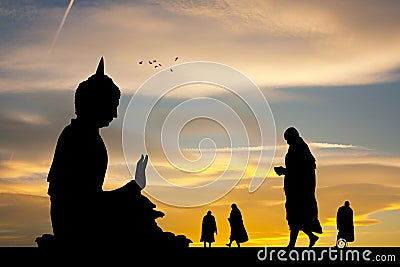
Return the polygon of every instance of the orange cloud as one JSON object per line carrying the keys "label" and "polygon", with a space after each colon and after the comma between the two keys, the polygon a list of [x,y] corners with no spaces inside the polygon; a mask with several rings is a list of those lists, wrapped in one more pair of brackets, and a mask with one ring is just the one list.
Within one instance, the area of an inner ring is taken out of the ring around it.
{"label": "orange cloud", "polygon": [[31,177],[33,173],[34,174],[47,174],[49,170],[50,165],[49,162],[42,162],[26,161],[12,160],[8,160],[6,161],[0,162],[0,168],[1,178],[12,178],[27,177]]}

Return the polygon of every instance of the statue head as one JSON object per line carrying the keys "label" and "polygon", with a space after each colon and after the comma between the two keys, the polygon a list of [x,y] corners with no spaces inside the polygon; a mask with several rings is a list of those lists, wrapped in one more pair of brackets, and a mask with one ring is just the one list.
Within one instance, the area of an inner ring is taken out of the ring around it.
{"label": "statue head", "polygon": [[100,128],[103,127],[108,126],[113,119],[117,117],[117,107],[118,107],[121,94],[119,87],[115,84],[111,78],[104,74],[104,60],[102,56],[98,65],[96,72],[86,80],[80,83],[75,93],[75,113],[78,118],[83,118],[88,124],[92,123]]}

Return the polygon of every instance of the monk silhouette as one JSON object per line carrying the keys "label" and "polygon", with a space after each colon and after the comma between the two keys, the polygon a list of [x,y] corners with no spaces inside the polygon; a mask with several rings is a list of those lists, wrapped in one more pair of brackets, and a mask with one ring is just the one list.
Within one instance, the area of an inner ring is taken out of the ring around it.
{"label": "monk silhouette", "polygon": [[230,215],[228,219],[230,226],[231,231],[230,234],[229,243],[225,245],[229,246],[230,248],[234,240],[239,248],[240,244],[248,241],[248,235],[246,230],[244,224],[241,212],[235,203],[231,204],[231,210]]}
{"label": "monk silhouette", "polygon": [[211,244],[216,241],[215,240],[214,234],[217,234],[217,226],[215,218],[212,214],[212,210],[208,210],[206,215],[203,217],[202,222],[201,235],[200,242],[204,242],[204,247],[207,247],[206,243],[208,243],[208,247],[211,247]]}
{"label": "monk silhouette", "polygon": [[337,237],[337,241],[340,239],[344,239],[346,243],[353,242],[355,239],[354,230],[353,211],[351,207],[350,208],[350,203],[349,201],[345,201],[343,206],[339,207],[337,213],[336,220],[338,232]]}
{"label": "monk silhouette", "polygon": [[89,247],[97,249],[108,248],[133,247],[143,249],[147,249],[155,245],[165,245],[169,248],[178,247],[187,247],[191,241],[184,236],[163,231],[157,224],[155,220],[165,214],[155,209],[156,205],[140,193],[146,185],[145,171],[149,157],[143,154],[137,162],[135,178],[119,188],[110,191],[106,191],[102,189],[108,162],[107,150],[98,129],[109,126],[112,120],[118,116],[117,110],[121,93],[118,87],[111,78],[104,74],[104,61],[101,57],[96,73],[80,83],[75,93],[75,109],[76,117],[62,131],[57,142],[53,159],[47,178],[49,184],[48,191],[50,198],[50,214],[54,237],[57,246],[63,248],[85,249]]}
{"label": "monk silhouette", "polygon": [[287,142],[289,146],[288,152],[285,157],[285,162],[286,168],[282,166],[275,167],[275,172],[279,175],[284,175],[284,190],[286,198],[285,206],[286,212],[286,217],[290,231],[290,240],[288,246],[290,248],[294,247],[300,230],[304,232],[309,238],[309,247],[314,246],[319,237],[313,233],[322,233],[322,228],[318,219],[318,208],[315,195],[316,181],[316,177],[315,173],[316,165],[315,159],[308,146],[300,136],[296,128],[290,126],[284,133],[284,138]]}

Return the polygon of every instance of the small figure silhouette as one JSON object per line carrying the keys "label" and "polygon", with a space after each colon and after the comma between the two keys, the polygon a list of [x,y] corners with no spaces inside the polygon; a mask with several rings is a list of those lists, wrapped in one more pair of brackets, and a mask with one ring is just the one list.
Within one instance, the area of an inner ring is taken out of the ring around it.
{"label": "small figure silhouette", "polygon": [[302,230],[309,238],[309,247],[314,246],[319,237],[312,232],[322,234],[322,228],[318,219],[318,208],[315,196],[316,178],[315,172],[316,166],[315,159],[308,146],[300,136],[296,128],[290,126],[284,133],[284,138],[287,142],[289,146],[288,152],[285,157],[285,162],[286,168],[282,166],[274,167],[275,172],[279,175],[285,175],[284,180],[284,190],[286,198],[285,206],[286,210],[286,217],[290,230],[290,239],[288,247],[293,248],[296,242],[299,231]]}
{"label": "small figure silhouette", "polygon": [[246,230],[244,224],[241,212],[235,203],[231,204],[231,209],[230,216],[228,219],[230,226],[231,231],[230,234],[229,243],[225,245],[229,247],[231,247],[233,241],[235,241],[238,247],[240,247],[240,243],[243,243],[248,241],[248,235]]}
{"label": "small figure silhouette", "polygon": [[[170,248],[178,248],[187,247],[192,241],[184,236],[163,231],[157,224],[155,219],[165,216],[163,212],[155,210],[156,205],[140,192],[146,185],[145,169],[148,161],[148,155],[142,155],[138,161],[136,167],[135,179],[128,182],[121,187],[110,191],[102,189],[108,162],[107,149],[99,132],[100,128],[107,127],[118,114],[117,110],[121,93],[110,77],[104,74],[104,61],[101,57],[96,73],[80,83],[75,93],[75,108],[76,118],[72,119],[70,124],[65,127],[59,136],[47,180],[49,182],[48,193],[50,197],[50,215],[54,237],[57,246],[63,249],[76,249],[84,251],[93,250],[95,254],[101,250],[120,249],[128,247],[135,250],[150,249],[155,245]],[[47,244],[54,240],[44,235],[36,240],[38,244]]]}
{"label": "small figure silhouette", "polygon": [[202,222],[201,235],[200,242],[204,242],[204,247],[206,247],[206,243],[208,243],[208,247],[211,247],[211,243],[215,242],[215,239],[214,234],[217,234],[217,226],[215,218],[212,214],[213,213],[210,209],[204,217],[203,216]]}
{"label": "small figure silhouette", "polygon": [[337,213],[336,220],[338,233],[337,236],[337,241],[340,239],[344,239],[347,246],[347,243],[352,242],[355,240],[354,230],[353,211],[351,207],[350,208],[350,203],[349,201],[345,201],[343,206],[339,207]]}

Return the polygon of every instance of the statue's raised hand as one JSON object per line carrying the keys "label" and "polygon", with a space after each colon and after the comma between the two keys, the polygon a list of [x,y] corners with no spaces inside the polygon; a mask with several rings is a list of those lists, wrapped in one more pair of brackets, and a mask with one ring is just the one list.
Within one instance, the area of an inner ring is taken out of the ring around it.
{"label": "statue's raised hand", "polygon": [[145,170],[147,165],[148,159],[148,155],[145,156],[142,154],[140,159],[138,161],[136,167],[135,179],[136,183],[141,187],[142,190],[146,185],[146,179]]}

